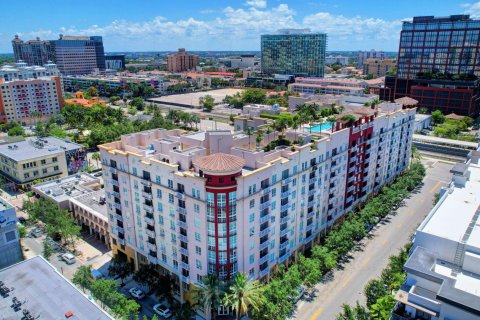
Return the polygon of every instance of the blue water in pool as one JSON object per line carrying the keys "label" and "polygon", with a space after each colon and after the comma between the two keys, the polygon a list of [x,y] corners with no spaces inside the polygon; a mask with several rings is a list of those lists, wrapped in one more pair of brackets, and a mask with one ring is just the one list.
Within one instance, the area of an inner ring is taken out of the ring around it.
{"label": "blue water in pool", "polygon": [[327,122],[320,125],[316,125],[306,129],[308,130],[306,131],[311,132],[318,132],[322,131],[323,132],[328,130],[331,129],[331,123]]}

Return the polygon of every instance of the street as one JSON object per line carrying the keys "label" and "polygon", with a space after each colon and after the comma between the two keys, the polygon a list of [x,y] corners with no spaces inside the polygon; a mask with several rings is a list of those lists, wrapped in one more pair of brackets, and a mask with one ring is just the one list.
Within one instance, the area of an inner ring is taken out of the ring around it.
{"label": "street", "polygon": [[444,186],[450,182],[451,175],[449,171],[454,163],[447,163],[432,159],[425,159],[421,161],[427,166],[427,174],[423,180],[424,184],[419,191],[414,192],[410,198],[406,200],[404,205],[398,209],[396,214],[387,217],[386,221],[382,222],[371,232],[371,236],[364,239],[361,244],[360,249],[352,254],[352,260],[333,272],[332,279],[328,279],[316,286],[312,297],[307,301],[307,294],[297,305],[297,309],[293,319],[310,320],[333,320],[341,310],[342,303],[354,305],[358,299],[359,303],[365,304],[365,298],[363,294],[363,288],[369,280],[379,277],[382,271],[388,263],[388,257],[394,254],[409,241],[412,234],[433,206],[432,202],[435,194]]}

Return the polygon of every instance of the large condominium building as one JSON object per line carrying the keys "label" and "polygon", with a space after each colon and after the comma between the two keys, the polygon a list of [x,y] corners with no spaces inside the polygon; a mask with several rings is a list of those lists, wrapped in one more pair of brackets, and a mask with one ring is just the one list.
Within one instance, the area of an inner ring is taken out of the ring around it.
{"label": "large condominium building", "polygon": [[22,251],[20,245],[20,240],[17,229],[17,220],[15,207],[4,199],[0,197],[0,269],[9,266],[22,260]]}
{"label": "large condominium building", "polygon": [[394,60],[390,59],[385,59],[381,60],[372,58],[369,58],[364,62],[363,67],[363,74],[366,75],[372,75],[375,77],[382,77],[388,74],[390,70],[392,70],[396,65]]}
{"label": "large condominium building", "polygon": [[451,171],[453,175],[453,182],[443,190],[438,202],[416,231],[411,255],[404,266],[407,275],[406,282],[396,295],[397,304],[392,319],[467,319],[471,320],[480,319],[480,200],[478,193],[480,186],[480,178],[479,151],[472,151],[467,162],[455,165]]}
{"label": "large condominium building", "polygon": [[40,66],[45,64],[49,61],[54,61],[54,53],[50,41],[46,40],[41,40],[37,37],[35,40],[31,40],[25,41],[21,40],[17,34],[12,41],[12,46],[14,54],[15,60],[18,61],[22,60],[29,65],[34,66]]}
{"label": "large condominium building", "polygon": [[190,54],[186,52],[184,48],[180,48],[177,53],[171,54],[167,56],[167,67],[169,72],[181,72],[185,71],[194,70],[199,63],[199,59],[198,55]]}
{"label": "large condominium building", "polygon": [[361,70],[363,69],[364,62],[368,59],[373,58],[373,59],[382,60],[386,58],[385,52],[381,51],[377,51],[372,49],[373,50],[367,51],[359,51],[357,55],[357,68]]}
{"label": "large condominium building", "polygon": [[[355,116],[355,120],[350,126],[340,120],[333,129],[312,130],[317,139],[313,142],[310,135],[304,135],[305,144],[292,148],[283,146],[267,152],[260,148],[254,148],[246,134],[227,131],[212,131],[184,134],[180,131],[158,129],[122,136],[120,141],[100,145],[112,243],[115,252],[128,256],[136,265],[150,263],[158,266],[159,272],[173,275],[181,293],[208,273],[215,273],[222,279],[230,279],[238,272],[245,272],[253,278],[266,278],[279,264],[295,260],[297,253],[309,247],[331,226],[356,205],[403,171],[409,164],[415,109],[403,109],[401,105],[384,103],[376,110],[359,106],[345,106],[345,112]],[[273,133],[265,136],[263,145],[277,138]],[[297,132],[289,131],[286,138],[293,140],[299,136]]]}
{"label": "large condominium building", "polygon": [[261,64],[262,72],[268,74],[285,74],[298,76],[323,77],[324,73],[325,54],[327,42],[327,35],[323,33],[310,33],[308,29],[288,29],[284,30],[279,30],[278,34],[261,35]]}
{"label": "large condominium building", "polygon": [[105,71],[105,59],[102,36],[96,36],[87,37],[83,36],[66,36],[60,35],[59,40],[51,40],[41,41],[38,39],[25,42],[21,40],[16,36],[12,43],[14,53],[17,61],[22,60],[31,65],[43,65],[50,61],[55,62],[63,75],[68,75],[89,74],[95,71]]}
{"label": "large condominium building", "polygon": [[55,137],[46,137],[48,138],[34,139],[34,138],[23,141],[7,144],[0,145],[0,174],[20,188],[29,188],[34,181],[44,181],[63,177],[77,172],[86,166],[86,151],[84,147],[80,145],[67,140],[60,139]]}
{"label": "large condominium building", "polygon": [[321,94],[332,94],[363,95],[368,87],[379,87],[383,85],[385,79],[381,78],[368,80],[364,80],[340,78],[310,78],[298,77],[295,82],[288,85],[288,90],[291,91],[301,93],[306,95]]}
{"label": "large condominium building", "polygon": [[454,113],[464,115],[478,115],[480,100],[478,77],[480,72],[477,54],[480,48],[480,20],[471,19],[468,15],[454,15],[447,17],[414,17],[413,21],[403,22],[400,40],[398,58],[398,67],[396,76],[387,76],[385,86],[388,90],[384,92],[383,99],[396,99],[405,96],[411,97],[418,101],[418,106],[422,106],[432,109],[439,109],[447,113]]}
{"label": "large condominium building", "polygon": [[43,67],[35,66],[28,67],[25,62],[18,62],[15,67],[5,66],[0,69],[0,122],[5,123],[9,121],[15,121],[24,124],[33,121],[33,118],[37,119],[47,117],[59,113],[63,105],[62,94],[62,85],[56,65],[52,63],[47,63]]}

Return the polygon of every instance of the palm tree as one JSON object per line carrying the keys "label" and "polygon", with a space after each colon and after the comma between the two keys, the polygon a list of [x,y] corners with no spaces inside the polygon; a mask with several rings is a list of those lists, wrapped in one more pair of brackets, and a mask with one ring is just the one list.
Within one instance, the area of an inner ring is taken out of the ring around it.
{"label": "palm tree", "polygon": [[247,134],[249,138],[249,150],[250,148],[250,143],[251,137],[253,134],[253,128],[251,127],[247,127],[245,130],[245,134]]}
{"label": "palm tree", "polygon": [[195,122],[196,128],[197,129],[198,129],[198,125],[200,122],[200,118],[196,115],[192,115],[191,120],[194,124]]}
{"label": "palm tree", "polygon": [[173,123],[174,122],[175,122],[178,116],[177,111],[173,109],[170,109],[168,112],[166,117]]}
{"label": "palm tree", "polygon": [[236,319],[239,320],[244,315],[248,313],[250,306],[257,312],[264,301],[263,293],[264,289],[258,280],[253,280],[249,281],[244,273],[238,273],[232,282],[223,300],[224,305],[227,306],[232,307],[236,314]]}
{"label": "palm tree", "polygon": [[338,118],[334,115],[331,115],[333,116],[329,116],[327,119],[327,123],[328,121],[331,125],[331,130],[333,133],[334,124],[336,123],[337,119]]}
{"label": "palm tree", "polygon": [[299,127],[300,123],[300,117],[298,115],[294,115],[291,119],[291,125],[292,129],[294,129],[295,138],[294,140],[298,139],[297,138],[297,136],[296,132]]}
{"label": "palm tree", "polygon": [[320,128],[320,132],[319,132],[321,136],[322,129],[322,126],[325,122],[324,118],[320,118],[319,117],[318,122]]}
{"label": "palm tree", "polygon": [[202,282],[199,286],[194,289],[194,293],[196,302],[204,307],[206,311],[208,310],[213,319],[215,320],[216,318],[218,308],[222,305],[222,300],[225,293],[225,289],[223,284],[219,281],[218,277],[214,274],[210,274],[202,278]]}
{"label": "palm tree", "polygon": [[256,136],[256,144],[258,149],[260,147],[260,143],[261,143],[264,137],[263,132],[259,130],[258,129]]}
{"label": "palm tree", "polygon": [[92,161],[93,159],[96,163],[96,164],[98,168],[98,163],[101,158],[100,154],[97,152],[96,152],[92,154]]}

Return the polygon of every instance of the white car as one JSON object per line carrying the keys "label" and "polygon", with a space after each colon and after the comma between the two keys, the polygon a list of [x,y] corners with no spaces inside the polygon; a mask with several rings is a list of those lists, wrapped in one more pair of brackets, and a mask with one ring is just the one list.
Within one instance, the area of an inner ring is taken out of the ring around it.
{"label": "white car", "polygon": [[153,308],[154,312],[158,315],[166,319],[170,318],[172,315],[172,314],[169,308],[166,306],[162,304],[156,304]]}
{"label": "white car", "polygon": [[131,296],[139,300],[143,299],[145,296],[144,292],[141,289],[134,287],[130,289],[129,288],[129,292]]}
{"label": "white car", "polygon": [[66,252],[68,253],[64,253],[61,257],[67,264],[74,264],[75,262],[75,256],[73,254]]}

